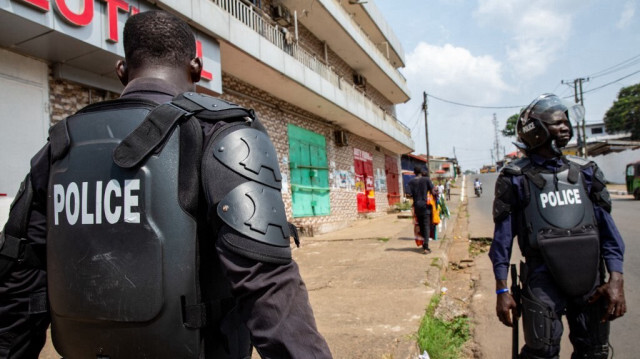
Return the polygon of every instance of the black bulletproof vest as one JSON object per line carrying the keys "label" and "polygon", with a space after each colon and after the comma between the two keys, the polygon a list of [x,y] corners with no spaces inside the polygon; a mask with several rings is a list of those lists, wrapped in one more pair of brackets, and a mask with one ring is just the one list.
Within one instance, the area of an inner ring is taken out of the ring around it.
{"label": "black bulletproof vest", "polygon": [[561,290],[572,296],[584,295],[593,288],[597,279],[599,264],[599,237],[592,203],[585,189],[581,172],[578,166],[571,164],[555,174],[550,171],[528,168],[523,170],[527,176],[530,199],[524,210],[524,220],[529,255],[538,253],[554,277]]}
{"label": "black bulletproof vest", "polygon": [[186,199],[179,191],[180,154],[184,145],[180,140],[185,126],[178,126],[159,149],[137,167],[126,170],[115,165],[112,156],[114,148],[141,123],[154,105],[139,101],[118,100],[109,104],[88,109],[65,120],[52,133],[66,137],[66,145],[60,149],[60,138],[51,138],[54,161],[51,166],[48,195],[47,269],[52,320],[52,334],[55,347],[65,358],[197,358],[200,352],[201,339],[200,330],[189,325],[190,309],[201,303],[198,280],[197,225],[195,217],[184,208],[197,208],[197,194]]}
{"label": "black bulletproof vest", "polygon": [[591,226],[595,227],[593,205],[584,187],[581,172],[576,170],[579,177],[575,184],[568,180],[569,169],[565,168],[555,176],[553,172],[542,172],[538,174],[544,181],[544,187],[538,187],[532,180],[528,181],[530,194],[530,200],[525,209],[525,216],[529,233],[529,246],[535,249],[539,248],[538,239],[538,234],[545,230],[554,229],[570,230],[577,227]]}

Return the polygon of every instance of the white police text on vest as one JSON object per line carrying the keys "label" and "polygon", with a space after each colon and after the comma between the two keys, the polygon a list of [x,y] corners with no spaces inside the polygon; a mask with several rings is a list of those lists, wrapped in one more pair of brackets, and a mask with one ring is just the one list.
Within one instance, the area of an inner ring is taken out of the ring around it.
{"label": "white police text on vest", "polygon": [[[68,225],[75,225],[79,219],[80,224],[101,224],[105,218],[109,224],[114,224],[122,220],[127,223],[140,223],[140,212],[133,212],[133,207],[138,207],[139,197],[136,192],[140,190],[140,179],[124,180],[124,187],[118,180],[112,179],[104,184],[102,180],[94,183],[84,182],[79,185],[73,181],[65,187],[60,184],[53,184],[53,196],[54,224],[59,226],[59,214],[64,211]],[[95,199],[95,206],[88,208],[89,197]]]}
{"label": "white police text on vest", "polygon": [[540,201],[542,208],[546,208],[547,204],[551,206],[551,207],[562,206],[570,204],[581,204],[580,192],[579,189],[564,189],[566,190],[554,191],[540,194]]}

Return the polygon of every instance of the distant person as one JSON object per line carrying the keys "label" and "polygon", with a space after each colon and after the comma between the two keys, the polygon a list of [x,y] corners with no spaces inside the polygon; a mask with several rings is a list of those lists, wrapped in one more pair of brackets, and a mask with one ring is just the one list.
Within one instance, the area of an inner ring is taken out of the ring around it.
{"label": "distant person", "polygon": [[449,179],[447,179],[445,183],[445,192],[447,201],[450,200],[451,190],[451,180]]}
{"label": "distant person", "polygon": [[482,193],[482,184],[478,178],[477,177],[474,181],[474,189],[480,191],[478,192]]}
{"label": "distant person", "polygon": [[431,211],[427,203],[427,196],[429,191],[433,190],[433,185],[429,178],[423,176],[424,167],[417,165],[414,168],[415,177],[410,180],[408,184],[409,191],[408,195],[412,198],[413,202],[414,215],[416,216],[420,233],[424,239],[422,246],[422,248],[425,254],[431,253],[429,246],[429,237],[431,221]]}
{"label": "distant person", "polygon": [[148,11],[131,16],[125,24],[123,38],[125,58],[117,63],[116,72],[125,88],[120,99],[90,105],[50,129],[50,140],[31,161],[31,170],[15,200],[2,236],[3,244],[0,259],[0,358],[35,359],[43,347],[51,315],[53,341],[58,352],[66,358],[250,358],[253,345],[263,358],[332,358],[328,346],[317,330],[306,287],[291,256],[290,235],[296,235],[287,223],[280,191],[281,177],[274,146],[253,112],[227,102],[193,92],[202,72],[202,61],[196,54],[194,33],[185,22],[165,11]]}
{"label": "distant person", "polygon": [[543,94],[521,112],[517,125],[519,147],[526,152],[526,157],[508,164],[502,171],[496,182],[493,212],[495,225],[494,238],[489,252],[496,281],[496,310],[499,320],[508,327],[513,325],[512,315],[517,305],[507,283],[507,278],[514,236],[518,236],[518,244],[527,263],[522,263],[520,277],[523,286],[521,300],[525,343],[519,358],[528,359],[558,358],[563,331],[562,316],[566,314],[573,351],[571,358],[607,359],[609,354],[610,321],[625,315],[626,309],[623,280],[623,266],[624,244],[610,214],[611,202],[603,173],[594,162],[576,157],[562,155],[561,148],[567,145],[572,136],[572,124],[580,121],[572,115],[582,112],[573,105],[568,106],[554,94]]}

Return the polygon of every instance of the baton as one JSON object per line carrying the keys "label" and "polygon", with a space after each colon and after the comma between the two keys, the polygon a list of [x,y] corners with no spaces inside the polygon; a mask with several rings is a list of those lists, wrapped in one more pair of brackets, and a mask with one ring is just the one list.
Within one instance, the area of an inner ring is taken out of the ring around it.
{"label": "baton", "polygon": [[518,284],[518,278],[516,266],[515,264],[511,264],[511,279],[512,283],[511,287],[512,295],[516,303],[516,308],[513,313],[512,324],[512,359],[519,359],[519,323],[518,319],[520,314],[520,288]]}

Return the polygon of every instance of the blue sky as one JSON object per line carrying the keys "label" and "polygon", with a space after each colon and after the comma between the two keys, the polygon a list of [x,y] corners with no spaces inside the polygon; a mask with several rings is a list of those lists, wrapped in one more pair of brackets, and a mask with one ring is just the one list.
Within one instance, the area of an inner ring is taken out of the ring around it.
{"label": "blue sky", "polygon": [[[399,120],[411,127],[416,153],[425,153],[424,114],[420,111],[423,91],[441,99],[469,105],[499,107],[517,107],[502,109],[481,109],[450,104],[429,96],[428,105],[430,155],[454,156],[453,148],[464,169],[476,169],[491,162],[491,153],[495,140],[493,114],[497,117],[499,130],[503,128],[506,119],[543,92],[552,92],[562,97],[573,96],[573,87],[561,84],[562,80],[569,81],[581,77],[591,77],[583,86],[587,122],[602,122],[605,113],[615,100],[620,88],[640,82],[640,0],[374,0],[404,47],[406,67],[400,70],[407,79],[412,99],[396,108]],[[513,151],[512,139],[499,136],[500,150]],[[615,81],[635,72],[638,72],[619,81]]]}

